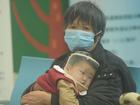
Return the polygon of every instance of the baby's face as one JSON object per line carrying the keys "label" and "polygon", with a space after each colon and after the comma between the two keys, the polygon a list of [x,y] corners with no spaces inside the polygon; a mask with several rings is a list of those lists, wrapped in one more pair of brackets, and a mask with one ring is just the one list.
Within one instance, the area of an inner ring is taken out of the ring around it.
{"label": "baby's face", "polygon": [[[69,74],[75,79],[83,85],[88,88],[90,84],[91,83],[93,78],[95,74],[95,70],[87,63],[82,61],[78,63],[77,63],[71,67],[70,66]],[[85,90],[82,86],[78,85],[77,86],[79,91],[81,91]]]}

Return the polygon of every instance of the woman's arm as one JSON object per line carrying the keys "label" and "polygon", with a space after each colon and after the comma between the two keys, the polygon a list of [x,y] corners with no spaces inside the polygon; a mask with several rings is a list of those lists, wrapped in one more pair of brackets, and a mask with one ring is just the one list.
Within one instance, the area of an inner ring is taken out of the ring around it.
{"label": "woman's arm", "polygon": [[51,105],[51,94],[43,91],[33,91],[21,97],[21,105],[27,105],[25,104],[32,105]]}

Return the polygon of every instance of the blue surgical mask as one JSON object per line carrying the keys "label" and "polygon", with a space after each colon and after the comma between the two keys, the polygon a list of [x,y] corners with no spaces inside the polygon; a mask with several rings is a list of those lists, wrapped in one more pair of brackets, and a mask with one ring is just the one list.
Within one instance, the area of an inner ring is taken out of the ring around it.
{"label": "blue surgical mask", "polygon": [[71,51],[74,51],[76,49],[83,49],[88,50],[92,48],[94,43],[94,33],[92,32],[85,31],[81,30],[71,29],[67,29],[65,30],[65,34],[64,38],[66,43]]}

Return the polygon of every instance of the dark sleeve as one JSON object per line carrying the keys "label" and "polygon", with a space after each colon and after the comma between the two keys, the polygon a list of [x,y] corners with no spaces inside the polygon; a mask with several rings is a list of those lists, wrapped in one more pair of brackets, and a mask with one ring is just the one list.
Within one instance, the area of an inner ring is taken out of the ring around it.
{"label": "dark sleeve", "polygon": [[88,92],[88,93],[89,94],[84,97],[79,97],[79,99],[80,105],[118,105],[119,100],[118,102],[119,97],[122,92],[122,84],[121,77],[115,73],[111,72],[107,74],[106,73],[100,74],[98,74],[95,80],[91,86]]}
{"label": "dark sleeve", "polygon": [[128,68],[124,62],[121,62],[121,66],[118,66],[120,75],[122,80],[123,88],[123,93],[130,92],[136,92],[136,84],[129,70],[128,69]]}
{"label": "dark sleeve", "polygon": [[105,70],[97,74],[95,81],[93,83],[90,88],[88,92],[88,95],[84,97],[79,97],[79,101],[80,105],[119,105],[119,98],[122,93],[127,92],[135,92],[136,90],[136,85],[127,67],[124,63],[120,63],[120,65],[121,66],[117,67],[115,65],[114,70],[111,66],[112,70]]}
{"label": "dark sleeve", "polygon": [[[122,85],[121,78],[118,74],[111,72],[107,74],[105,73],[98,73],[98,74],[93,82],[90,87],[88,91],[88,94],[85,96],[79,96],[78,98],[80,105],[118,105],[118,99],[120,95],[122,92]],[[52,105],[59,105],[58,102],[58,96],[54,95],[52,95]]]}

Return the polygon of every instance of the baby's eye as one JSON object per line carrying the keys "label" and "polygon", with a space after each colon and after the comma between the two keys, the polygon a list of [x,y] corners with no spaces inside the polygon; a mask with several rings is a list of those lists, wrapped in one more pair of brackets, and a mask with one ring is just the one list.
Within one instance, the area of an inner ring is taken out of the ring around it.
{"label": "baby's eye", "polygon": [[80,70],[80,73],[84,75],[86,73],[84,71]]}
{"label": "baby's eye", "polygon": [[91,76],[88,77],[90,81],[91,80],[94,78]]}

